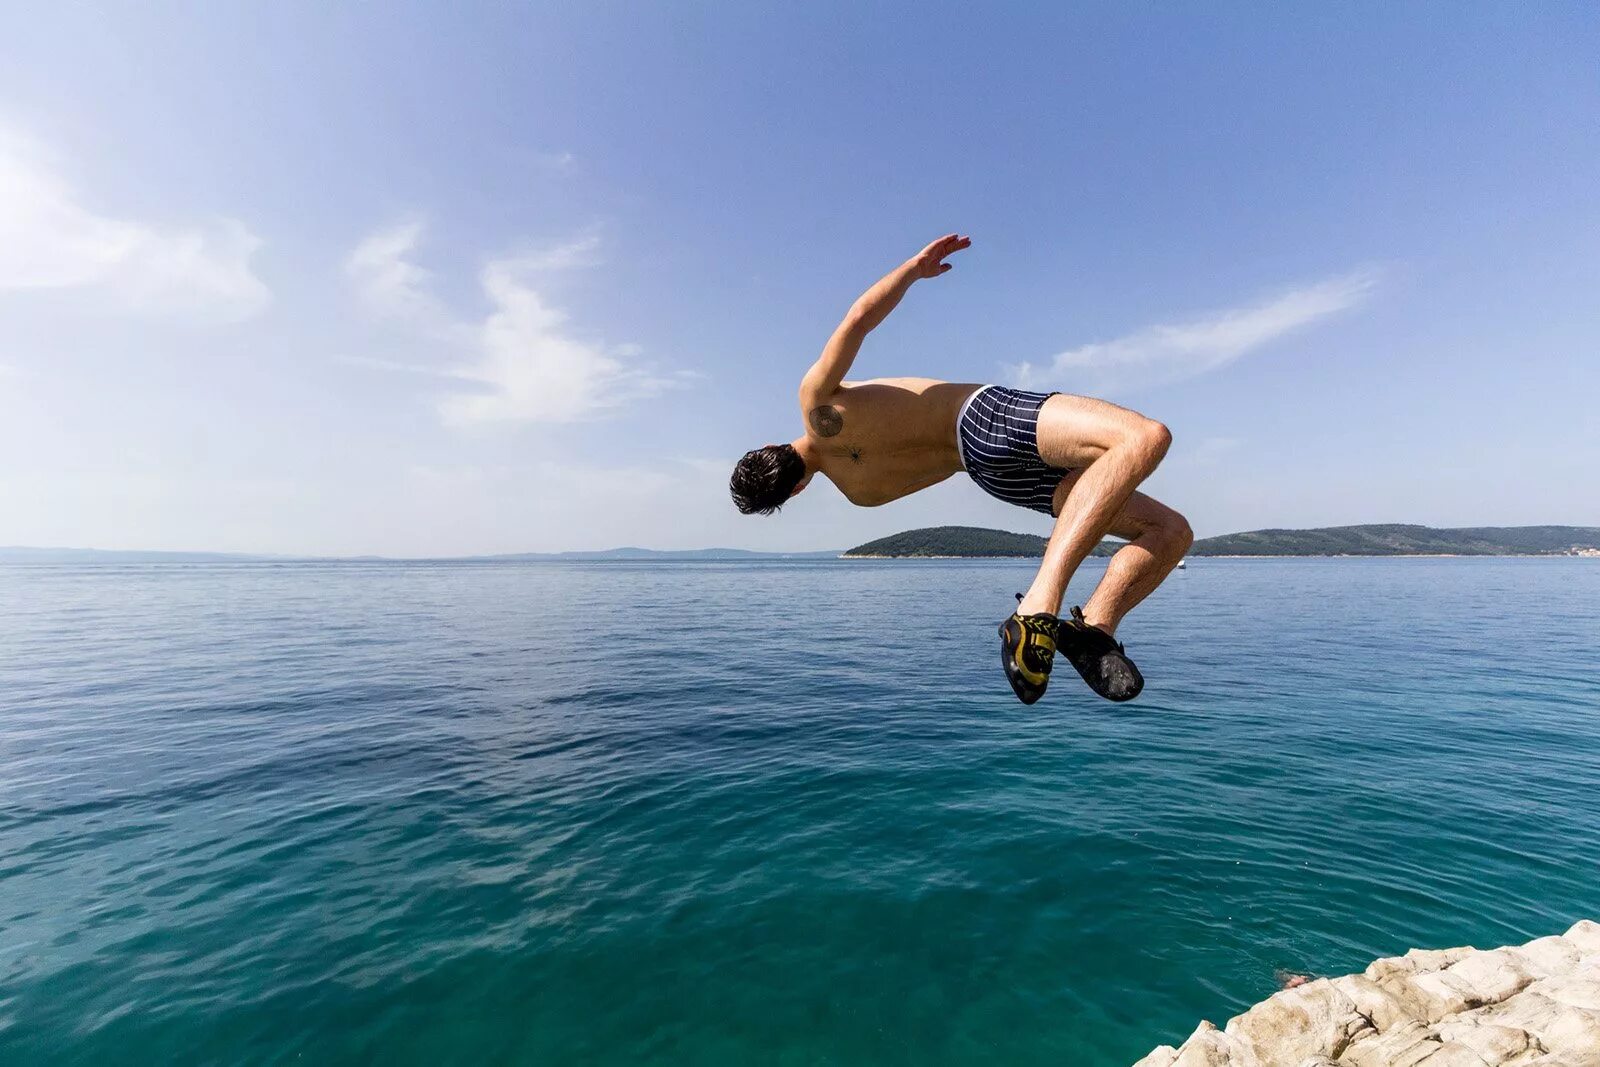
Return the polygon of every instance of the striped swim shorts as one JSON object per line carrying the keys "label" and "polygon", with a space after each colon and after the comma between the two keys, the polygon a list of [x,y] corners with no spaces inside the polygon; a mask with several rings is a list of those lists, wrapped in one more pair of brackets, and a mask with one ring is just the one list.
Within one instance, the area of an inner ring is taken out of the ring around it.
{"label": "striped swim shorts", "polygon": [[1068,470],[1048,465],[1039,454],[1036,431],[1040,408],[1052,393],[1027,392],[998,386],[983,386],[966,399],[957,420],[959,446],[963,465],[970,477],[987,493],[1009,503],[1052,515],[1053,494]]}

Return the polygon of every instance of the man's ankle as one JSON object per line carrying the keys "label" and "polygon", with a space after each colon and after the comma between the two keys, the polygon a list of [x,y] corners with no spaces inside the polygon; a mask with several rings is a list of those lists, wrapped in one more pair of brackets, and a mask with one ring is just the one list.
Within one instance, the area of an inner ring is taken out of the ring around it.
{"label": "man's ankle", "polygon": [[1106,615],[1096,613],[1085,608],[1083,616],[1084,622],[1088,625],[1093,626],[1103,631],[1108,635],[1114,635],[1116,627],[1116,621]]}
{"label": "man's ankle", "polygon": [[1060,605],[1059,599],[1053,602],[1046,596],[1036,596],[1030,592],[1024,595],[1017,607],[1016,611],[1017,615],[1031,615],[1046,614],[1054,616],[1059,615]]}

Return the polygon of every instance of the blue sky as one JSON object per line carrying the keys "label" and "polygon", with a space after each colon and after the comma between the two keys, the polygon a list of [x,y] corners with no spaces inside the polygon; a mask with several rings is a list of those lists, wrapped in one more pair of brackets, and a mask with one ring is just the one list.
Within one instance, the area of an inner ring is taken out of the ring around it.
{"label": "blue sky", "polygon": [[740,517],[726,498],[727,468],[745,448],[798,434],[795,384],[850,301],[881,273],[944,231],[974,237],[949,276],[920,284],[865,347],[855,373],[1031,384],[1107,396],[1169,423],[1177,443],[1148,490],[1187,512],[1199,532],[1386,520],[1449,524],[1600,523],[1600,197],[1600,9],[1588,4],[1101,5],[1079,6],[641,5],[0,5],[0,544],[334,553],[440,554],[639,545],[830,549],[911,526],[949,522],[1043,531],[1047,520],[990,500],[961,478],[881,509],[854,509],[820,481],[776,518]]}

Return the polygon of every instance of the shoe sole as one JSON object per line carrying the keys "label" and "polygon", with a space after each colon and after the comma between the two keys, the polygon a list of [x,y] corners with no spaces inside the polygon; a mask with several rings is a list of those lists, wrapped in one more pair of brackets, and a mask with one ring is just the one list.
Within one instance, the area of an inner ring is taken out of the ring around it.
{"label": "shoe sole", "polygon": [[1014,663],[1012,650],[1008,646],[1006,624],[1002,623],[998,631],[1002,643],[1001,652],[1001,660],[1004,673],[1016,697],[1025,705],[1031,705],[1039,700],[1045,693],[1048,683],[1035,689],[1032,683],[1025,678],[1020,677],[1020,673]]}
{"label": "shoe sole", "polygon": [[1096,672],[1101,680],[1107,680],[1107,674],[1126,675],[1128,681],[1131,685],[1131,690],[1120,696],[1107,691],[1110,687],[1103,688],[1084,666],[1080,666],[1071,656],[1067,657],[1086,684],[1095,694],[1108,701],[1121,703],[1135,699],[1144,689],[1144,679],[1136,666],[1129,660],[1124,657],[1118,657],[1113,672],[1102,670]]}

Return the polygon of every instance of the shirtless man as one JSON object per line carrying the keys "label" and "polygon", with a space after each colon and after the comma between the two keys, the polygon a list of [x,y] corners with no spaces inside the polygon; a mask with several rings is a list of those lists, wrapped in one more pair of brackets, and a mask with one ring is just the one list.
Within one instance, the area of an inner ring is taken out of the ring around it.
{"label": "shirtless man", "polygon": [[[1151,593],[1180,561],[1193,541],[1191,529],[1181,514],[1136,490],[1166,455],[1172,437],[1165,426],[1130,410],[1092,398],[914,378],[844,381],[866,335],[883,321],[917,280],[935,278],[952,269],[945,258],[971,245],[969,237],[943,236],[880,280],[856,301],[800,384],[799,399],[806,432],[791,443],[768,445],[745,454],[736,466],[729,486],[740,512],[771,514],[821,472],[855,505],[877,506],[926,488],[964,470],[993,497],[1054,516],[1055,522],[1038,574],[1000,631],[1004,671],[1018,698],[1029,705],[1045,693],[1056,650],[1060,649],[1095,692],[1109,700],[1128,701],[1140,693],[1144,678],[1112,635],[1125,614]],[[1058,617],[1073,572],[1108,533],[1129,541],[1114,554],[1093,596],[1065,620]]]}

